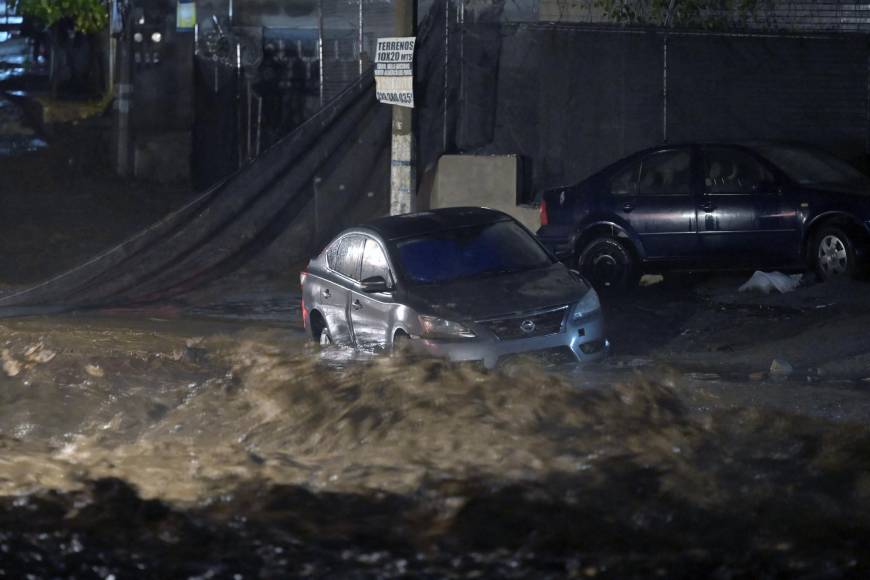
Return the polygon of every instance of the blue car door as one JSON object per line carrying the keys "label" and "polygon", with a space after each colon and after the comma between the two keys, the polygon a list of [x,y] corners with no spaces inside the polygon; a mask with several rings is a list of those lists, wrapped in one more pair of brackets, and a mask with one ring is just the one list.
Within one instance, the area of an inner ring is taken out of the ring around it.
{"label": "blue car door", "polygon": [[699,205],[699,233],[701,249],[712,265],[732,267],[769,265],[787,263],[797,255],[799,240],[799,226],[796,209],[790,198],[780,193],[774,176],[766,166],[749,152],[735,147],[716,146],[702,148],[704,188]]}
{"label": "blue car door", "polygon": [[687,261],[695,259],[698,251],[696,205],[692,189],[692,150],[686,146],[655,151],[617,171],[610,182],[611,211],[638,236],[646,254],[647,261]]}

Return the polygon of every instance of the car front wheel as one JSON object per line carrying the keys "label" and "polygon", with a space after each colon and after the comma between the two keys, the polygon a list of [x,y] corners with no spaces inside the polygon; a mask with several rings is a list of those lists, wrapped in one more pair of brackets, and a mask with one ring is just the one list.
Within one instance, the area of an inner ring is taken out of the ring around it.
{"label": "car front wheel", "polygon": [[821,279],[826,280],[844,276],[854,277],[857,271],[855,254],[853,244],[848,235],[842,229],[834,227],[826,227],[819,231],[815,238],[814,249],[816,270]]}
{"label": "car front wheel", "polygon": [[637,285],[639,278],[639,269],[633,254],[623,241],[612,238],[598,238],[587,244],[580,253],[578,260],[578,269],[598,290],[606,292],[617,292],[629,289]]}

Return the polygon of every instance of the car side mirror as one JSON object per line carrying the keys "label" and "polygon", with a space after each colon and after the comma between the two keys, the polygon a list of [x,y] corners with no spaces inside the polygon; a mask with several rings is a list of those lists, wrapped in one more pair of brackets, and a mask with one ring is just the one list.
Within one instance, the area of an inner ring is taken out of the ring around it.
{"label": "car side mirror", "polygon": [[366,293],[372,293],[385,292],[392,289],[386,279],[382,276],[373,276],[362,280],[361,283],[362,291]]}

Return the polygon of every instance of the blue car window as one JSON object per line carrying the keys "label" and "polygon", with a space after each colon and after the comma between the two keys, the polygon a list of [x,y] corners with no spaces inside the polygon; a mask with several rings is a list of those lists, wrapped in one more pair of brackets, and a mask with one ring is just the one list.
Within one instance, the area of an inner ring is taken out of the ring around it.
{"label": "blue car window", "polygon": [[610,179],[610,191],[612,195],[633,195],[637,194],[638,176],[640,168],[640,162],[632,162],[628,167],[624,167],[614,176]]}
{"label": "blue car window", "polygon": [[641,195],[677,195],[690,193],[691,156],[688,150],[679,149],[656,152],[643,159],[637,193]]}
{"label": "blue car window", "polygon": [[740,150],[718,147],[704,148],[705,176],[705,192],[712,194],[737,194],[742,193],[749,194],[754,193],[760,184],[773,182],[774,178],[768,170],[750,155]]}

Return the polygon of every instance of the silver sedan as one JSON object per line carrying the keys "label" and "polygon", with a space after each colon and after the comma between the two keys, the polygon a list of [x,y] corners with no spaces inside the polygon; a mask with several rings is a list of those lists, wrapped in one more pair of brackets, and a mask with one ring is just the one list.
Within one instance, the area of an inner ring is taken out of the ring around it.
{"label": "silver sedan", "polygon": [[451,208],[384,218],[341,232],[301,273],[303,321],[312,338],[322,344],[339,343],[372,350],[390,350],[402,343],[410,349],[459,361],[481,361],[490,369],[510,355],[524,353],[561,354],[582,362],[602,359],[609,349],[597,293],[578,273],[569,270],[548,253],[531,233],[507,214],[483,208]]}

